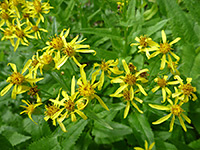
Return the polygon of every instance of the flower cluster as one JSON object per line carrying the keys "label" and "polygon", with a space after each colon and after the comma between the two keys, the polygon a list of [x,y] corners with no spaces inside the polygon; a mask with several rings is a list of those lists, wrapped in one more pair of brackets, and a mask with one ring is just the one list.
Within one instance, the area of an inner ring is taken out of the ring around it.
{"label": "flower cluster", "polygon": [[[41,39],[40,32],[48,32],[47,30],[39,27],[40,21],[44,22],[44,16],[42,15],[49,13],[50,9],[54,8],[50,6],[48,2],[41,2],[41,0],[33,0],[32,2],[25,0],[4,0],[4,1],[0,3],[0,29],[3,33],[3,36],[1,40],[10,40],[11,44],[14,48],[14,51],[16,51],[20,43],[23,45],[28,46],[29,44],[28,38],[29,39]],[[17,39],[16,41],[15,43],[15,39]]]}
{"label": "flower cluster", "polygon": [[[132,43],[131,46],[137,45],[139,50],[138,52],[145,52],[148,59],[150,59],[157,56],[157,55],[161,55],[161,65],[160,70],[163,70],[167,64],[170,70],[173,75],[173,80],[170,79],[168,75],[162,75],[155,78],[154,81],[157,85],[152,89],[153,94],[161,88],[163,100],[160,102],[164,103],[164,107],[163,105],[151,104],[148,105],[151,107],[160,110],[165,110],[170,112],[169,114],[154,122],[152,123],[155,124],[159,124],[165,121],[171,117],[172,115],[172,119],[170,125],[170,133],[173,129],[174,122],[175,120],[175,116],[177,116],[181,125],[185,132],[186,131],[187,131],[186,127],[182,118],[182,117],[189,123],[191,123],[191,120],[184,114],[184,110],[181,108],[183,104],[188,102],[191,98],[194,102],[197,98],[197,96],[193,93],[196,92],[196,88],[191,85],[192,78],[188,78],[186,79],[187,83],[185,85],[182,78],[181,80],[180,74],[176,67],[180,59],[180,57],[176,55],[176,54],[172,52],[172,45],[176,43],[180,40],[180,38],[176,38],[176,39],[169,43],[168,42],[164,30],[162,30],[162,43],[158,44],[155,42],[150,38],[146,36],[144,36],[136,37],[135,40],[140,43]],[[151,51],[156,51],[154,52],[150,54]],[[172,56],[175,60],[174,62],[172,58]],[[172,91],[174,86],[174,92]],[[166,101],[167,99],[167,103],[165,103]]]}

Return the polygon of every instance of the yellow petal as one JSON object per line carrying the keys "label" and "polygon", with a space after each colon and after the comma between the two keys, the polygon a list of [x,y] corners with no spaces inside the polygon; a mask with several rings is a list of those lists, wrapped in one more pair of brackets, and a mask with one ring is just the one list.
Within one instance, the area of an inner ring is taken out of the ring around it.
{"label": "yellow petal", "polygon": [[12,63],[8,63],[7,65],[10,65],[14,72],[18,72],[17,71],[16,65]]}
{"label": "yellow petal", "polygon": [[67,132],[67,131],[63,123],[58,119],[57,120],[57,121],[63,132]]}
{"label": "yellow petal", "polygon": [[126,74],[129,74],[130,73],[130,69],[129,69],[127,64],[125,60],[123,58],[122,63],[124,68],[126,72]]}
{"label": "yellow petal", "polygon": [[105,109],[109,111],[108,107],[106,105],[103,101],[98,95],[94,94],[94,96]]}
{"label": "yellow petal", "polygon": [[112,83],[124,83],[124,81],[120,78],[117,77],[117,78],[112,79],[111,82]]}
{"label": "yellow petal", "polygon": [[141,111],[137,105],[132,101],[131,100],[131,104],[136,108],[138,112],[143,113],[143,111]]}
{"label": "yellow petal", "polygon": [[33,60],[29,59],[26,64],[25,64],[21,74],[22,74],[28,69],[32,62],[32,61]]}
{"label": "yellow petal", "polygon": [[79,117],[80,116],[85,120],[87,120],[87,116],[82,112],[78,110],[75,112],[78,113]]}
{"label": "yellow petal", "polygon": [[16,99],[17,87],[17,85],[14,85],[14,86],[11,96],[12,99]]}
{"label": "yellow petal", "polygon": [[74,95],[75,93],[75,76],[73,76],[71,84],[71,95]]}
{"label": "yellow petal", "polygon": [[62,94],[64,98],[68,101],[69,99],[69,97],[66,91],[62,91]]}
{"label": "yellow petal", "polygon": [[127,116],[130,108],[130,102],[128,100],[126,107],[124,111],[124,120]]}
{"label": "yellow petal", "polygon": [[178,62],[180,59],[181,58],[174,53],[170,51],[170,53]]}
{"label": "yellow petal", "polygon": [[102,73],[100,77],[98,88],[98,90],[101,90],[104,82],[104,71],[102,71]]}
{"label": "yellow petal", "polygon": [[140,44],[138,43],[131,43],[130,46],[138,46]]}
{"label": "yellow petal", "polygon": [[134,96],[134,91],[132,85],[130,88],[130,100],[133,100]]}
{"label": "yellow petal", "polygon": [[173,45],[175,43],[176,43],[182,38],[179,37],[177,38],[168,44]]}
{"label": "yellow petal", "polygon": [[8,84],[1,92],[1,96],[4,96],[10,89],[13,85],[12,83]]}
{"label": "yellow petal", "polygon": [[148,143],[145,139],[145,149],[148,150]]}
{"label": "yellow petal", "polygon": [[149,146],[149,150],[151,150],[155,144],[155,142],[154,142]]}
{"label": "yellow petal", "polygon": [[192,78],[188,78],[186,79],[187,83],[191,83],[192,82]]}
{"label": "yellow petal", "polygon": [[169,132],[172,132],[175,119],[175,115],[174,114],[170,123],[170,128]]}
{"label": "yellow petal", "polygon": [[70,30],[70,28],[69,28],[64,35],[65,39],[68,35]]}
{"label": "yellow petal", "polygon": [[125,85],[120,86],[113,95],[117,95],[121,92],[126,88],[127,88],[128,84],[123,84]]}
{"label": "yellow petal", "polygon": [[14,49],[14,51],[16,51],[19,45],[20,39],[18,39],[15,44]]}
{"label": "yellow petal", "polygon": [[94,50],[76,50],[76,52],[85,53],[95,53],[92,55],[96,55],[96,51]]}
{"label": "yellow petal", "polygon": [[135,41],[140,42],[140,38],[138,36],[137,38],[136,36]]}
{"label": "yellow petal", "polygon": [[80,72],[82,80],[84,84],[87,84],[86,74],[84,70],[84,67],[87,65],[85,64],[83,65],[81,65],[80,68]]}
{"label": "yellow petal", "polygon": [[75,115],[72,111],[71,116],[71,118],[72,122],[76,122],[76,120],[77,120]]}
{"label": "yellow petal", "polygon": [[145,150],[143,148],[139,147],[134,147],[134,150]]}
{"label": "yellow petal", "polygon": [[35,83],[39,81],[45,79],[43,78],[38,78],[34,79],[24,79],[28,82],[31,83]]}
{"label": "yellow petal", "polygon": [[164,54],[161,59],[161,65],[160,70],[163,70],[165,67],[166,59],[166,55]]}
{"label": "yellow petal", "polygon": [[125,71],[120,71],[118,67],[116,66],[117,67],[109,68],[109,70],[115,74],[117,74],[118,75],[123,73]]}
{"label": "yellow petal", "polygon": [[142,73],[150,71],[147,69],[143,69],[141,70],[136,73],[135,72],[135,77],[137,77]]}
{"label": "yellow petal", "polygon": [[134,97],[134,99],[140,103],[143,103],[143,100],[139,99],[138,97]]}
{"label": "yellow petal", "polygon": [[[74,56],[71,57],[76,64],[80,67],[82,66]],[[84,63],[84,65],[85,65],[85,64]]]}
{"label": "yellow petal", "polygon": [[171,113],[167,115],[154,122],[151,123],[153,124],[160,124],[168,119],[169,119],[172,114],[173,113]]}
{"label": "yellow petal", "polygon": [[166,43],[166,38],[167,40],[165,32],[163,31],[165,30],[160,31],[162,32],[162,37],[163,43]]}
{"label": "yellow petal", "polygon": [[153,88],[152,91],[153,93],[157,91],[160,87],[161,86],[157,86]]}
{"label": "yellow petal", "polygon": [[164,88],[162,88],[163,101],[162,102],[163,104],[166,100],[166,92]]}
{"label": "yellow petal", "polygon": [[148,95],[140,84],[136,84],[136,87],[137,85],[139,89],[146,97]]}
{"label": "yellow petal", "polygon": [[185,132],[187,132],[187,129],[181,116],[178,116],[179,120],[180,123]]}
{"label": "yellow petal", "polygon": [[149,106],[155,109],[162,110],[170,110],[170,108],[166,106],[159,105],[149,104]]}
{"label": "yellow petal", "polygon": [[171,81],[166,83],[169,85],[176,85],[180,83],[179,81]]}
{"label": "yellow petal", "polygon": [[190,124],[191,124],[191,120],[183,113],[181,114],[184,119]]}

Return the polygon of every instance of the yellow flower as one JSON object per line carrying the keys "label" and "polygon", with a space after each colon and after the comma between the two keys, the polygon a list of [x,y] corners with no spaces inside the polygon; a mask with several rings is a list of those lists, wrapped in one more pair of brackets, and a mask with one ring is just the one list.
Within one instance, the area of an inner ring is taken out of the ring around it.
{"label": "yellow flower", "polygon": [[10,4],[8,1],[9,0],[5,0],[2,2],[0,2],[0,11],[4,10],[5,11],[9,10]]}
{"label": "yellow flower", "polygon": [[[55,105],[62,106],[64,107],[65,113],[61,115],[61,117],[57,119],[60,123],[64,132],[66,132],[66,130],[63,124],[62,125],[63,120],[69,116],[70,114],[72,122],[74,122],[76,121],[76,117],[75,113],[76,113],[80,116],[85,120],[87,119],[87,116],[80,110],[82,110],[86,107],[88,103],[88,99],[84,98],[79,98],[81,99],[76,100],[79,93],[77,92],[75,92],[75,78],[73,75],[71,86],[71,96],[70,96],[64,91],[62,91],[63,98],[60,102],[59,99],[54,100],[50,99],[50,101],[54,103]],[[60,113],[62,113],[61,111]]]}
{"label": "yellow flower", "polygon": [[178,96],[175,100],[174,104],[172,101],[173,100],[168,99],[168,103],[169,101],[170,105],[166,106],[157,105],[149,104],[149,106],[155,109],[162,110],[170,111],[171,112],[167,115],[152,123],[153,124],[160,124],[165,121],[169,119],[172,115],[172,119],[170,123],[170,128],[169,132],[171,132],[173,130],[174,120],[175,122],[175,117],[176,115],[179,119],[179,121],[181,125],[185,132],[187,131],[186,127],[182,118],[183,117],[190,125],[191,121],[183,112],[185,111],[181,108],[181,107],[183,103],[181,101],[178,105]]}
{"label": "yellow flower", "polygon": [[[45,114],[44,120],[47,121],[50,119],[53,121],[53,125],[56,126],[56,120],[59,124],[61,128],[62,127],[61,122],[60,122],[57,120],[61,113],[64,109],[65,108],[60,108],[60,106],[55,103],[52,104],[54,105],[47,105],[49,106],[45,105],[45,107],[46,111],[44,112]],[[59,101],[60,95],[60,90],[59,93],[57,97],[56,96],[56,101]]]}
{"label": "yellow flower", "polygon": [[24,25],[24,23],[20,24],[20,23],[19,19],[16,19],[17,23],[17,24],[14,31],[15,37],[16,39],[17,37],[17,40],[14,46],[14,51],[16,51],[21,41],[22,45],[24,45],[28,46],[29,44],[28,40],[26,39],[27,37],[30,38],[34,39],[34,36],[28,34],[32,33],[30,31],[30,27],[25,27],[27,28],[23,29],[20,27]]}
{"label": "yellow flower", "polygon": [[157,44],[150,38],[145,36],[147,35],[144,35],[144,36],[136,37],[135,40],[139,43],[133,43],[129,46],[138,46],[139,52],[138,50],[138,54],[140,52],[145,52],[148,59],[150,58],[150,53],[148,52],[156,50],[156,48],[152,46],[154,46]]}
{"label": "yellow flower", "polygon": [[31,17],[36,18],[36,17],[42,20],[43,23],[44,21],[43,13],[44,14],[46,14],[50,12],[51,11],[49,10],[54,8],[50,6],[49,3],[50,2],[46,2],[42,3],[41,0],[34,0],[33,2],[29,2],[27,8],[28,6],[29,10],[27,13],[31,14]]}
{"label": "yellow flower", "polygon": [[80,66],[80,70],[81,78],[80,77],[78,81],[77,82],[77,83],[79,86],[78,90],[80,94],[80,95],[89,100],[94,99],[92,98],[96,98],[103,107],[107,110],[109,110],[105,103],[103,101],[99,96],[94,93],[96,93],[95,89],[98,85],[100,83],[96,82],[98,83],[94,83],[96,78],[96,75],[93,74],[92,77],[92,81],[90,82],[91,81],[87,81],[86,76],[86,72],[85,74],[84,67],[86,66],[85,64]]}
{"label": "yellow flower", "polygon": [[30,78],[30,75],[28,74],[25,76],[23,75],[29,67],[31,63],[31,61],[27,61],[27,62],[22,70],[22,72],[21,73],[17,72],[17,70],[16,65],[12,63],[8,63],[8,65],[10,65],[14,72],[10,75],[11,76],[7,78],[7,82],[10,82],[10,84],[5,87],[1,92],[1,96],[3,96],[9,91],[12,86],[14,86],[11,97],[14,99],[16,99],[16,94],[21,93],[23,93],[30,89],[28,88],[26,88],[26,83],[34,83],[39,81],[43,79],[44,78],[38,78],[34,79]]}
{"label": "yellow flower", "polygon": [[138,87],[141,92],[146,96],[147,96],[147,94],[143,88],[138,82],[141,81],[143,83],[145,83],[149,81],[139,75],[143,73],[143,72],[147,72],[149,70],[147,69],[143,69],[135,73],[131,73],[131,72],[125,60],[123,59],[122,61],[123,65],[126,75],[124,76],[120,76],[115,78],[111,80],[111,83],[120,83],[120,88],[118,88],[114,94],[115,95],[117,95],[122,91],[129,86],[130,87],[134,87],[134,86]]}
{"label": "yellow flower", "polygon": [[138,112],[143,113],[143,111],[141,111],[134,101],[133,100],[133,99],[140,103],[143,103],[143,101],[137,97],[135,97],[134,91],[132,87],[131,86],[129,91],[128,88],[127,88],[122,91],[121,92],[123,93],[113,94],[109,95],[112,97],[123,97],[123,98],[126,103],[126,107],[124,113],[124,118],[126,118],[128,114],[130,107],[130,103],[136,108]]}
{"label": "yellow flower", "polygon": [[61,48],[62,53],[63,53],[66,57],[61,63],[65,62],[69,57],[72,58],[75,63],[80,67],[81,65],[75,57],[75,56],[77,52],[84,53],[94,53],[95,56],[96,52],[96,51],[88,49],[91,47],[88,45],[83,45],[79,43],[81,43],[87,39],[80,40],[82,41],[77,41],[78,37],[78,35],[70,42],[66,42],[66,40],[64,40],[64,44],[63,48]]}
{"label": "yellow flower", "polygon": [[181,38],[179,37],[172,41],[173,42],[168,43],[167,40],[166,35],[163,29],[162,32],[162,37],[163,43],[160,43],[160,45],[156,43],[156,52],[154,52],[154,53],[150,55],[150,58],[154,57],[160,54],[162,55],[161,61],[161,65],[160,69],[163,70],[165,67],[165,65],[167,61],[166,60],[167,55],[168,57],[169,65],[173,68],[172,60],[171,55],[178,61],[180,60],[179,56],[178,56],[174,53],[171,51],[173,50],[172,47],[173,44],[178,42]]}
{"label": "yellow flower", "polygon": [[14,33],[14,27],[9,25],[6,25],[9,27],[4,29],[2,28],[0,28],[0,30],[4,31],[3,32],[3,36],[4,35],[1,39],[2,41],[5,40],[10,40],[10,41],[13,47],[14,45],[14,36],[15,38]]}
{"label": "yellow flower", "polygon": [[104,76],[106,72],[110,77],[111,73],[117,74],[118,75],[123,73],[123,71],[120,71],[117,66],[119,62],[118,59],[116,61],[112,60],[108,60],[106,63],[104,59],[101,63],[102,64],[95,63],[93,67],[95,69],[97,67],[99,67],[99,69],[98,69],[93,73],[99,74],[100,70],[101,72],[101,74],[98,87],[98,90],[101,90],[102,87],[104,82]]}
{"label": "yellow flower", "polygon": [[140,147],[134,147],[135,150],[152,150],[152,149],[155,144],[155,142],[153,142],[148,148],[148,143],[145,139],[145,146],[144,144],[145,148],[146,149],[144,149]]}
{"label": "yellow flower", "polygon": [[32,65],[35,65],[35,68],[33,70],[35,69],[35,73],[37,69],[40,68],[40,72],[43,76],[43,70],[48,70],[52,68],[51,65],[53,62],[53,50],[48,50],[44,52],[43,53],[40,57],[37,51],[36,60],[35,58],[33,63],[32,61]]}
{"label": "yellow flower", "polygon": [[179,77],[181,76],[175,75],[174,78],[177,79],[180,84],[178,88],[181,90],[179,91],[178,91],[172,94],[173,99],[175,97],[179,97],[180,100],[186,103],[186,101],[187,103],[192,96],[192,100],[194,101],[197,100],[197,96],[192,92],[196,92],[196,87],[194,87],[191,85],[192,79],[193,78],[188,78],[186,79],[187,83],[185,85],[183,82],[181,78]]}
{"label": "yellow flower", "polygon": [[167,77],[165,74],[163,78],[158,78],[160,77],[155,78],[154,81],[157,82],[158,86],[154,87],[152,90],[153,94],[155,92],[160,88],[162,89],[163,100],[162,102],[163,104],[166,100],[166,93],[169,95],[173,94],[172,93],[168,87],[166,86],[169,85],[175,85],[180,83],[177,81],[173,81],[167,82],[168,75]]}
{"label": "yellow flower", "polygon": [[28,101],[23,100],[21,101],[27,105],[28,106],[21,105],[19,105],[27,110],[22,111],[20,114],[27,113],[29,118],[36,124],[37,124],[32,118],[32,116],[31,116],[35,109],[37,107],[43,104],[41,103],[36,103],[38,104],[31,103],[27,100]]}
{"label": "yellow flower", "polygon": [[7,27],[8,26],[12,23],[10,23],[12,16],[13,18],[12,12],[2,11],[0,11],[0,21],[1,19],[0,23],[0,27],[2,27],[6,22]]}
{"label": "yellow flower", "polygon": [[35,36],[36,39],[39,39],[37,38],[41,39],[40,32],[40,31],[47,32],[49,32],[45,29],[41,28],[39,28],[38,24],[39,26],[40,20],[39,18],[36,23],[36,25],[34,25],[30,22],[29,21],[29,26],[32,28],[30,32],[32,33],[33,32]]}

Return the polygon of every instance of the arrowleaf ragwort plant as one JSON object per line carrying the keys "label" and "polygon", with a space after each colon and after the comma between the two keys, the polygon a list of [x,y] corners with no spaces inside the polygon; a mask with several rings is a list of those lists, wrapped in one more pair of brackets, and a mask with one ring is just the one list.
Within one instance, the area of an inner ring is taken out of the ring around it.
{"label": "arrowleaf ragwort plant", "polygon": [[[197,74],[188,73],[184,71],[191,64],[186,61],[186,57],[190,57],[189,47],[190,41],[186,42],[190,32],[183,34],[177,28],[185,29],[177,23],[173,23],[172,14],[168,13],[170,6],[174,12],[179,12],[182,17],[187,17],[187,13],[195,18],[191,5],[187,6],[187,2],[177,2],[173,0],[168,3],[160,0],[156,1],[138,0],[116,1],[112,0],[106,1],[87,1],[61,0],[57,1],[27,0],[5,0],[0,3],[0,17],[1,43],[6,47],[1,52],[2,68],[0,73],[1,85],[1,101],[0,106],[1,110],[0,139],[8,149],[49,149],[132,149],[143,150],[143,144],[146,150],[164,149],[168,150],[200,148],[198,144],[199,127],[197,119],[200,115],[197,110],[199,105],[197,88],[198,79]],[[179,9],[185,4],[189,12]],[[195,60],[193,68],[197,68],[198,56]],[[12,73],[7,69],[6,64],[12,68]],[[194,30],[200,29],[199,23]],[[190,22],[185,23],[190,27]],[[164,20],[165,16],[170,18]],[[23,67],[22,62],[26,63]],[[6,43],[10,41],[11,45]]]}

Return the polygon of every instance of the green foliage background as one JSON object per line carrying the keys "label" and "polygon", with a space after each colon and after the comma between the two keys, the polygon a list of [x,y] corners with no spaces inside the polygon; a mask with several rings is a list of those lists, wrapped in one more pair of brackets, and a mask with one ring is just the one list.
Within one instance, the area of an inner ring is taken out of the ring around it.
{"label": "green foliage background", "polygon": [[[6,84],[6,78],[12,73],[6,63],[15,63],[20,70],[27,60],[39,49],[43,48],[49,37],[60,32],[65,28],[70,28],[70,34],[68,38],[71,39],[79,33],[81,38],[87,38],[84,44],[89,44],[92,49],[96,50],[97,55],[84,54],[79,57],[79,62],[89,64],[85,72],[89,75],[92,70],[92,66],[94,62],[99,62],[103,59],[107,60],[112,59],[126,60],[134,63],[140,69],[147,66],[151,72],[150,77],[152,79],[158,75],[160,62],[158,59],[151,59],[148,64],[143,65],[144,59],[143,55],[137,53],[136,47],[130,47],[130,43],[135,42],[135,37],[144,34],[150,36],[153,40],[157,41],[161,40],[161,30],[164,29],[167,35],[168,40],[171,41],[177,37],[181,37],[181,39],[176,45],[176,52],[181,58],[181,62],[179,68],[182,76],[193,78],[193,86],[197,86],[197,96],[199,96],[200,84],[200,73],[199,69],[200,59],[200,4],[199,0],[158,0],[154,1],[142,0],[131,0],[119,11],[115,0],[49,0],[50,4],[54,7],[49,14],[46,15],[45,21],[42,27],[48,30],[48,33],[43,33],[41,41],[32,40],[29,47],[20,46],[15,53],[9,41],[0,41],[0,91]],[[144,114],[140,114],[134,110],[129,111],[128,118],[122,119],[125,106],[119,99],[108,97],[116,90],[117,86],[109,84],[107,79],[102,91],[98,93],[108,106],[111,111],[106,111],[97,103],[93,106],[93,110],[86,109],[85,112],[89,119],[85,121],[81,119],[74,123],[72,123],[68,120],[64,122],[68,132],[64,134],[60,128],[52,126],[51,123],[45,122],[42,115],[38,111],[33,117],[38,124],[37,126],[25,115],[18,115],[23,110],[19,107],[22,98],[26,100],[26,95],[18,95],[16,101],[10,98],[11,92],[7,93],[4,97],[0,97],[0,139],[1,149],[5,150],[9,149],[48,150],[63,150],[111,149],[115,150],[122,149],[133,149],[134,146],[144,147],[144,139],[150,143],[155,142],[154,150],[196,150],[200,149],[200,101],[190,102],[185,109],[192,121],[191,125],[187,127],[189,131],[185,133],[177,121],[172,133],[168,132],[169,126],[169,121],[159,125],[152,125],[151,122],[165,114],[160,111],[154,110],[148,106],[148,103],[160,101],[163,97],[149,92],[148,97],[143,98],[144,102],[142,106]],[[56,97],[60,87],[67,89],[70,85],[72,76],[80,77],[79,72],[79,68],[70,60],[58,71],[51,74],[45,74],[45,79],[39,83],[42,94],[43,101]],[[147,91],[151,91],[150,86],[147,86]],[[63,70],[64,76],[60,75]],[[120,65],[122,70],[122,63]]]}

